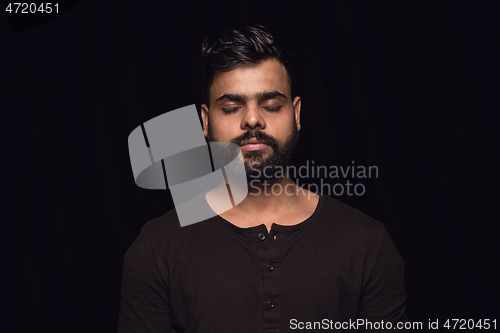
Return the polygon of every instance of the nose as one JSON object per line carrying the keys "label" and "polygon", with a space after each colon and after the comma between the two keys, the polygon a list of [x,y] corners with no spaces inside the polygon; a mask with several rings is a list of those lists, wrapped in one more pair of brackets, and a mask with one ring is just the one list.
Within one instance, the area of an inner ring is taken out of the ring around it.
{"label": "nose", "polygon": [[245,130],[254,129],[258,127],[264,129],[266,125],[265,121],[262,115],[259,105],[256,103],[248,103],[241,122],[241,128]]}

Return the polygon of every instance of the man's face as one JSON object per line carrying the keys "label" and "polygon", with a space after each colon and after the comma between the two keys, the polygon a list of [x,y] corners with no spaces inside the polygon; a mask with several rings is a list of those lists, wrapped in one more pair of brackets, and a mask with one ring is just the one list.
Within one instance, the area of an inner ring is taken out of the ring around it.
{"label": "man's face", "polygon": [[238,144],[241,148],[249,181],[258,178],[255,170],[259,170],[261,174],[260,180],[264,179],[262,171],[266,170],[266,175],[274,175],[277,166],[288,166],[298,139],[298,132],[300,128],[300,98],[296,97],[292,102],[287,70],[277,59],[268,59],[255,64],[247,64],[228,72],[217,73],[210,88],[210,107],[202,105],[202,114],[204,133],[209,141],[230,142]]}

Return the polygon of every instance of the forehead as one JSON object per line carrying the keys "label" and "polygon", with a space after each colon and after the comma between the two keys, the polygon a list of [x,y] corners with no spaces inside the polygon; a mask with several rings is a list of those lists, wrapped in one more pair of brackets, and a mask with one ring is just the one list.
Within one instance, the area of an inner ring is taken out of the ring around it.
{"label": "forehead", "polygon": [[219,72],[214,76],[214,80],[210,88],[210,100],[214,101],[219,97],[225,94],[234,93],[251,96],[264,91],[278,91],[285,95],[290,99],[290,85],[287,71],[283,64],[279,61],[275,59],[268,59],[256,63],[246,64],[227,72]]}

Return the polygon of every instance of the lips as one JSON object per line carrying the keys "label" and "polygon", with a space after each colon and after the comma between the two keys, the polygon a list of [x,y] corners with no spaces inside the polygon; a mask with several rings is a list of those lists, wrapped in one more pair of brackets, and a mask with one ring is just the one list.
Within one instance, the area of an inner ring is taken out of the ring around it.
{"label": "lips", "polygon": [[265,149],[268,145],[263,142],[265,141],[258,140],[255,138],[250,138],[252,139],[244,140],[240,145],[242,150],[247,151],[256,151]]}

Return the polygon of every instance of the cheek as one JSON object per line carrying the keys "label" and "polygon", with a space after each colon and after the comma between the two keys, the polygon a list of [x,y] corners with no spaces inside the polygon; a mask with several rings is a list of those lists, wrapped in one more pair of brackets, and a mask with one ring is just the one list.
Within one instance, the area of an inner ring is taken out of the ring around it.
{"label": "cheek", "polygon": [[215,122],[209,122],[209,127],[211,131],[212,136],[216,138],[217,138],[218,141],[229,141],[235,137],[238,136],[237,129],[240,128],[233,124],[219,121]]}
{"label": "cheek", "polygon": [[287,116],[277,123],[276,128],[277,133],[280,133],[281,136],[286,137],[290,135],[293,131],[293,129],[296,125],[294,116]]}

